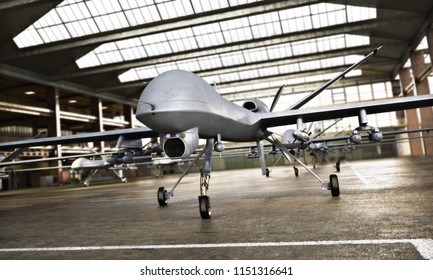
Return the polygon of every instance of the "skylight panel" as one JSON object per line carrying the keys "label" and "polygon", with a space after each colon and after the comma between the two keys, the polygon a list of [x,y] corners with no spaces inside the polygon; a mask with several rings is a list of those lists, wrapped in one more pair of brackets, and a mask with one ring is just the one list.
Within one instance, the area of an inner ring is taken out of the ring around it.
{"label": "skylight panel", "polygon": [[136,70],[130,70],[120,75],[119,76],[119,80],[123,83],[129,82],[132,81],[140,80],[141,78],[138,74]]}
{"label": "skylight panel", "polygon": [[332,25],[341,24],[346,22],[346,6],[344,5],[325,3],[321,3],[319,4],[311,6],[311,15],[313,24],[313,28],[317,28],[324,27]]}
{"label": "skylight panel", "polygon": [[81,68],[93,67],[100,64],[100,62],[96,54],[96,53],[91,52],[93,53],[89,53],[89,55],[86,55],[86,59],[82,60],[80,60],[80,59],[76,61],[78,66]]}
{"label": "skylight panel", "polygon": [[191,0],[192,3],[196,12],[197,13],[224,8],[230,7],[229,6],[227,0],[213,1],[215,0]]}
{"label": "skylight panel", "polygon": [[254,38],[259,38],[269,36],[273,36],[281,33],[281,25],[280,27],[278,12],[270,12],[272,13],[267,13],[249,17],[249,21],[251,25],[251,28]]}
{"label": "skylight panel", "polygon": [[118,76],[119,80],[123,83],[132,81],[137,80],[144,80],[148,78],[146,77],[154,77],[158,75],[158,73],[155,67],[153,66],[149,66],[147,67],[143,67],[139,68],[131,69],[125,72]]}
{"label": "skylight panel", "polygon": [[268,60],[268,52],[266,48],[265,47],[259,48],[243,51],[243,55],[247,63],[262,61],[264,61]]}
{"label": "skylight panel", "polygon": [[99,17],[95,17],[94,20],[95,20],[97,25],[101,31],[107,31],[126,27],[129,25],[127,20],[124,14],[122,13],[113,13],[115,14],[111,14],[103,15]]}
{"label": "skylight panel", "polygon": [[151,22],[153,22],[161,20],[161,18],[157,9],[156,6],[147,6],[149,7],[141,8],[140,7],[140,12],[141,12],[146,23]]}
{"label": "skylight panel", "polygon": [[258,76],[261,77],[271,76],[279,74],[279,72],[278,67],[273,66],[271,67],[267,67],[258,69]]}
{"label": "skylight panel", "polygon": [[193,60],[185,60],[179,61],[175,64],[177,64],[177,69],[180,69],[189,71],[193,72],[198,70],[199,68],[200,70],[200,66],[197,60],[195,59]]}
{"label": "skylight panel", "polygon": [[82,21],[78,21],[72,22],[65,24],[66,27],[72,37],[75,37],[83,35],[89,35],[95,33],[98,29],[98,28],[93,20],[84,20]]}
{"label": "skylight panel", "polygon": [[41,37],[44,42],[51,42],[65,39],[70,38],[70,36],[68,32],[65,27],[66,26],[60,25],[55,25],[57,26],[53,26],[50,28],[43,28],[40,33]]}
{"label": "skylight panel", "polygon": [[250,70],[246,71],[240,71],[239,74],[240,78],[244,80],[246,79],[250,79],[254,78],[258,76],[258,70]]}
{"label": "skylight panel", "polygon": [[[214,23],[207,24],[190,28],[184,28],[172,31],[140,37],[146,52],[139,52],[145,56],[135,58],[135,59],[191,50],[250,40],[260,37],[264,37],[282,33],[291,20],[297,21],[291,28],[298,30],[312,27],[312,17],[320,15],[327,19],[336,15],[331,13],[346,13],[347,6],[343,5],[333,5],[325,3],[284,10],[286,11],[273,12]],[[293,55],[298,55],[316,52],[320,48],[319,44],[323,45],[327,44],[327,50],[336,44],[329,42],[321,42],[315,41],[307,44],[289,46],[287,50],[277,50],[281,53],[290,53],[290,49],[293,48]],[[337,23],[341,20],[345,20],[347,16],[337,16],[342,19],[339,19],[330,23]],[[233,65],[233,63],[224,61],[224,65]],[[288,16],[294,16],[294,19],[288,19]],[[210,2],[203,1],[203,6]],[[195,6],[198,2],[190,2]],[[136,56],[124,56],[130,58]],[[252,61],[255,59],[250,57]]]}
{"label": "skylight panel", "polygon": [[183,29],[171,31],[166,33],[167,39],[170,45],[173,52],[179,52],[191,49],[193,49],[197,48],[197,45],[191,28],[185,28],[187,29]]}
{"label": "skylight panel", "polygon": [[134,80],[139,79],[143,80],[150,79],[162,73],[170,70],[179,69],[185,70],[193,72],[199,70],[200,66],[197,60],[181,60],[181,61],[159,64],[160,65],[142,67],[129,70],[119,75],[119,80],[122,82],[129,82]]}
{"label": "skylight panel", "polygon": [[169,43],[165,33],[161,33],[159,34],[155,34],[141,37],[141,42],[142,42],[147,54],[150,56],[155,56],[163,54],[170,53],[171,51],[171,47]]}
{"label": "skylight panel", "polygon": [[[195,4],[201,6],[201,2],[209,7],[201,11],[206,11],[228,7],[227,1],[194,1],[194,4],[188,0],[139,1],[119,0],[65,0],[29,27],[14,38],[15,43],[21,48],[61,40],[93,34],[103,31],[107,31],[168,19],[189,15],[200,10],[195,8]],[[66,27],[71,34],[67,37],[63,34],[54,34],[57,32],[64,32],[63,28],[57,26],[62,25]],[[42,28],[47,28],[53,30],[46,30]],[[164,15],[162,19],[160,15]]]}
{"label": "skylight panel", "polygon": [[[239,80],[240,77],[248,77],[248,79],[269,77],[277,75],[289,75],[295,73],[312,70],[320,69],[324,68],[324,65],[335,66],[343,66],[354,63],[359,60],[363,56],[343,56],[343,57],[324,59],[304,62],[279,65],[261,68],[255,70],[251,70],[237,71],[232,73],[228,73],[220,75],[210,76],[218,83],[231,82]],[[208,81],[210,78],[205,76],[204,79]],[[256,76],[252,75],[256,74]]]}
{"label": "skylight panel", "polygon": [[[323,75],[314,75],[297,78],[277,79],[272,81],[266,82],[252,82],[248,84],[244,85],[226,86],[222,86],[218,88],[218,92],[223,95],[234,94],[241,92],[247,93],[249,91],[258,91],[265,92],[269,90],[269,88],[277,88],[284,84],[286,85],[286,90],[292,87],[301,85],[309,82],[313,82],[328,81],[336,76],[341,73],[330,73]],[[353,77],[361,75],[361,70],[357,69],[350,72],[348,76]]]}
{"label": "skylight panel", "polygon": [[193,10],[191,5],[189,1],[181,0],[177,0],[179,1],[163,1],[161,4],[157,4],[159,12],[160,12],[162,19],[168,19],[187,15],[193,13]]}
{"label": "skylight panel", "polygon": [[197,59],[199,66],[201,70],[205,70],[215,68],[221,68],[223,65],[221,59],[219,55],[213,55],[211,56],[201,57]]}
{"label": "skylight panel", "polygon": [[178,67],[176,63],[174,62],[169,62],[171,63],[166,63],[156,66],[156,69],[158,73],[162,73],[168,71],[176,69],[178,69]]}
{"label": "skylight panel", "polygon": [[20,46],[22,47],[26,47],[31,46],[35,43],[39,44],[43,44],[43,41],[38,32],[32,27],[30,28],[28,28],[26,33],[21,33],[17,36],[14,39],[15,43]]}
{"label": "skylight panel", "polygon": [[137,59],[146,55],[145,51],[143,47],[134,47],[130,48],[121,50],[121,55],[124,60],[130,60]]}
{"label": "skylight panel", "polygon": [[309,8],[307,5],[306,7],[302,7],[290,9],[283,10],[278,12],[283,30],[283,33],[297,32],[303,30],[311,29],[312,27],[310,16]]}
{"label": "skylight panel", "polygon": [[218,45],[224,44],[224,40],[219,23],[213,23],[209,24],[193,27],[193,32],[199,48],[201,48]]}
{"label": "skylight panel", "polygon": [[[188,67],[188,69],[182,68],[193,72],[232,66],[240,66],[249,63],[264,61],[271,59],[282,59],[291,57],[293,55],[299,55],[306,54],[306,51],[316,52],[325,51],[332,49],[347,48],[348,44],[355,46],[355,44],[362,45],[369,44],[369,37],[365,36],[345,34],[330,36],[301,41],[294,43],[288,43],[267,47],[263,47],[217,55],[213,55],[190,59],[183,60],[182,63],[193,65],[193,67]],[[136,39],[134,40],[126,40],[116,43],[117,47],[125,52],[130,48],[134,48],[134,55],[136,55],[136,48],[140,50],[140,55],[145,56],[144,47],[140,47],[143,40]],[[289,64],[280,66],[281,73],[292,73],[300,70],[303,66],[299,64]],[[100,51],[111,51],[117,49],[113,44]],[[346,61],[346,64],[354,63],[360,56],[347,56],[357,59]],[[317,61],[318,64],[322,63],[322,67],[325,67],[323,63],[332,63],[333,58],[329,58],[330,62],[325,62],[328,60]],[[131,56],[125,55],[122,51],[122,56],[126,59]],[[149,79],[155,76],[147,76],[143,79]],[[146,67],[135,68],[140,71]],[[342,62],[332,65],[338,65],[345,64]],[[119,80],[124,81],[125,79],[119,76]],[[159,74],[162,72],[156,72]],[[292,53],[293,48],[294,54]]]}
{"label": "skylight panel", "polygon": [[131,25],[137,25],[146,23],[145,17],[144,14],[145,12],[138,8],[134,9],[133,9],[126,11],[125,10],[125,15],[128,21]]}
{"label": "skylight panel", "polygon": [[428,45],[427,38],[425,35],[417,47],[416,50],[424,50],[428,49]]}
{"label": "skylight panel", "polygon": [[[172,18],[245,4],[254,1],[234,1],[189,0],[139,1],[115,0],[73,0],[63,2],[13,39],[20,48],[97,33]],[[224,26],[222,35],[215,29],[212,36],[206,37],[204,33],[201,34],[206,46],[218,44],[235,42],[279,34],[309,29],[317,26],[323,27],[329,25],[368,19],[376,17],[376,9],[324,3],[290,9],[283,11],[267,13],[221,22]],[[69,34],[67,36],[64,29],[57,25],[65,26]],[[324,24],[315,20],[319,18],[323,19]]]}
{"label": "skylight panel", "polygon": [[62,24],[62,21],[57,11],[56,10],[52,10],[45,15],[47,16],[42,17],[39,21],[35,22],[34,27],[39,28],[45,27]]}
{"label": "skylight panel", "polygon": [[289,43],[287,44],[283,44],[272,46],[266,47],[268,57],[270,58],[268,59],[275,59],[283,57],[290,57],[293,55],[291,45],[293,44]]}
{"label": "skylight panel", "polygon": [[239,51],[237,52],[229,53],[220,55],[221,60],[224,67],[225,66],[240,65],[245,63],[245,60],[241,52]]}
{"label": "skylight panel", "polygon": [[377,17],[377,10],[373,8],[364,7],[352,6],[347,6],[347,16],[348,22],[354,22],[364,20],[372,19]]}
{"label": "skylight panel", "polygon": [[239,18],[241,19],[237,19],[220,22],[225,42],[228,43],[239,41],[250,40],[253,38],[252,33],[252,31],[249,24],[248,18]]}
{"label": "skylight panel", "polygon": [[100,61],[106,64],[110,63],[114,63],[119,62],[123,60],[121,54],[117,52],[103,52],[105,53],[101,53],[98,57]]}
{"label": "skylight panel", "polygon": [[251,3],[256,2],[261,0],[230,0],[228,1],[230,6],[234,6],[239,5]]}

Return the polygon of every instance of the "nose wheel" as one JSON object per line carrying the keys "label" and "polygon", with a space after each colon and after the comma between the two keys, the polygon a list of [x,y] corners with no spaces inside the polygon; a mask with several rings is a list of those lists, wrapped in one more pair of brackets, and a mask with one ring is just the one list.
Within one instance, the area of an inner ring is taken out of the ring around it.
{"label": "nose wheel", "polygon": [[199,201],[199,208],[202,219],[210,219],[211,217],[211,211],[210,200],[209,196],[205,195],[204,196],[200,196],[198,197]]}
{"label": "nose wheel", "polygon": [[337,175],[335,174],[331,174],[330,177],[330,187],[331,193],[333,197],[338,197],[340,194],[339,184]]}
{"label": "nose wheel", "polygon": [[167,200],[166,195],[167,192],[165,188],[164,187],[160,187],[158,190],[157,195],[157,199],[160,206],[167,206],[168,202],[168,198]]}

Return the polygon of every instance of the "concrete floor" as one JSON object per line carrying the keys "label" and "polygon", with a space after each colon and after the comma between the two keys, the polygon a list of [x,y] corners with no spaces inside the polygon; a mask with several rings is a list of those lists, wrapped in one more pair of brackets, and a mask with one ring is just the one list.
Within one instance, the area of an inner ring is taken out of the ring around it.
{"label": "concrete floor", "polygon": [[[0,192],[0,259],[426,259],[433,259],[433,158],[422,157],[373,160],[342,163],[342,170],[339,174],[341,197],[333,198],[329,191],[322,190],[319,183],[302,168],[298,178],[294,177],[292,168],[286,167],[275,167],[269,178],[261,176],[259,169],[253,169],[212,172],[211,183],[212,220],[201,220],[198,209],[199,174],[195,173],[187,176],[176,191],[168,206],[163,208],[159,207],[156,198],[156,191],[161,185],[170,188],[178,176],[172,175],[159,179],[138,180],[124,184],[116,182],[92,187],[72,186],[56,187]],[[323,165],[315,169],[321,178],[327,178],[334,169],[329,165]]]}

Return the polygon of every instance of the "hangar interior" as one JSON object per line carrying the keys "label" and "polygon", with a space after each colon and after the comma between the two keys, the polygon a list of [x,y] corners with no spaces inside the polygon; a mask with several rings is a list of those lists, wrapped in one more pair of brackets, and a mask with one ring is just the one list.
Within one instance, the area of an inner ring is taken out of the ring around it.
{"label": "hangar interior", "polygon": [[[149,1],[103,0],[14,0],[0,3],[0,88],[0,142],[30,138],[42,131],[47,131],[49,137],[141,126],[134,116],[137,101],[143,89],[150,80],[162,72],[173,69],[182,69],[194,72],[216,87],[220,94],[233,102],[241,103],[250,98],[258,98],[270,105],[280,86],[285,85],[283,94],[275,110],[283,110],[339,73],[379,46],[383,46],[374,57],[309,103],[311,107],[414,95],[430,94],[433,47],[433,2],[426,0],[403,1],[379,0],[294,1],[240,0],[203,1],[195,0],[155,0]],[[369,122],[384,131],[433,127],[432,107],[404,112],[392,112],[369,116]],[[381,149],[379,156],[433,155],[433,142],[428,137],[420,138],[420,133],[414,133],[409,136],[416,140],[405,143],[361,148],[351,153],[353,159],[364,158]],[[38,147],[23,152],[22,159],[81,154],[110,150],[115,143],[86,143],[74,146]],[[41,177],[54,176],[54,181],[63,182],[61,171],[20,172],[24,185],[37,186]],[[357,118],[347,118],[332,127],[326,134],[348,133],[357,126]],[[310,125],[316,134],[336,120],[329,120]],[[239,165],[226,163],[224,167],[239,168]],[[43,168],[54,165],[47,163],[36,166]],[[276,131],[282,133],[287,127]]]}

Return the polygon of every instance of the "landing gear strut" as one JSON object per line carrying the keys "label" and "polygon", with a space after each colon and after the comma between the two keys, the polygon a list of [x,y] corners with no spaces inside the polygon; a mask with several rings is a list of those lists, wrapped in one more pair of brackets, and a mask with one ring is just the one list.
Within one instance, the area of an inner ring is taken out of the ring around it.
{"label": "landing gear strut", "polygon": [[200,176],[200,195],[198,196],[199,204],[199,209],[202,219],[211,219],[211,212],[210,199],[208,195],[209,183],[210,179],[212,159],[212,155],[214,144],[214,139],[207,139],[205,149],[202,150],[179,178],[171,190],[167,191],[163,186],[158,189],[157,196],[158,204],[162,207],[167,206],[169,198],[173,197],[174,191],[179,184],[183,178],[202,156],[203,154],[205,155],[203,168],[201,169]]}
{"label": "landing gear strut", "polygon": [[210,176],[209,174],[204,174],[202,169],[201,171],[200,184],[200,196],[198,197],[199,203],[199,209],[202,219],[210,219],[211,217],[211,212],[210,199],[208,195],[207,194],[209,186]]}
{"label": "landing gear strut", "polygon": [[[284,154],[288,156],[293,160],[294,160],[294,166],[298,164],[302,166],[312,175],[319,181],[324,189],[331,190],[331,193],[333,197],[339,196],[340,192],[339,187],[338,178],[336,174],[331,174],[330,177],[330,182],[328,183],[324,182],[322,179],[303,163],[295,156],[286,149],[282,143],[273,137],[272,138],[268,137],[267,136],[266,140],[272,144],[277,146],[282,152]],[[295,175],[297,172],[297,168],[294,167],[295,170]]]}
{"label": "landing gear strut", "polygon": [[198,197],[199,201],[199,209],[202,219],[211,219],[211,212],[210,199],[208,195],[209,184],[211,171],[212,158],[212,154],[214,143],[214,139],[207,139],[205,150],[205,155],[203,168],[200,171],[200,196]]}

